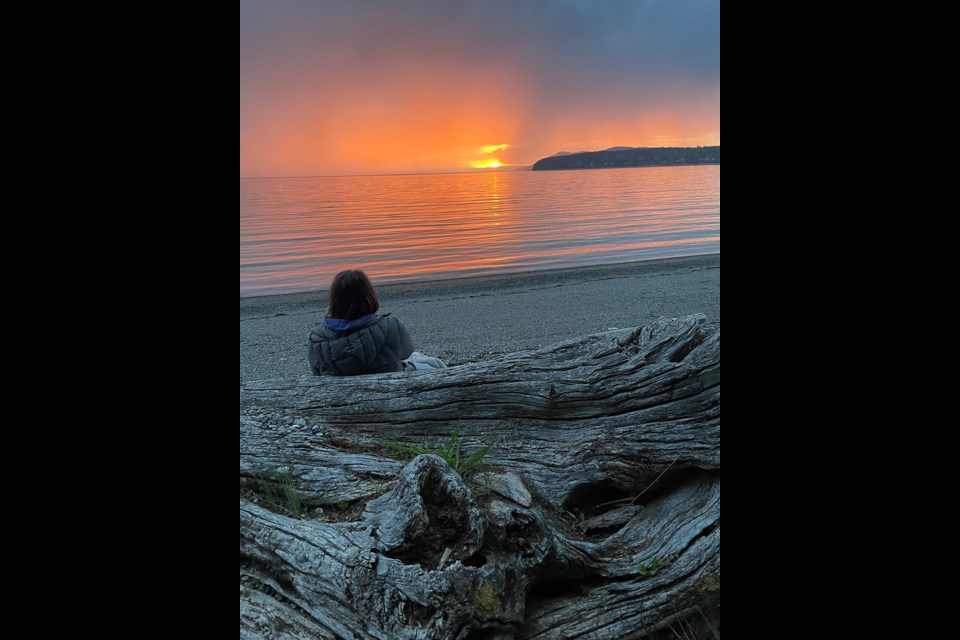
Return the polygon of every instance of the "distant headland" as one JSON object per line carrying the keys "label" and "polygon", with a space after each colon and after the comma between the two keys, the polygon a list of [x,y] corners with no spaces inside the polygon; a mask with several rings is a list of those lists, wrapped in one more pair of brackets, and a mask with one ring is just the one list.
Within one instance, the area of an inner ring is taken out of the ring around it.
{"label": "distant headland", "polygon": [[563,152],[538,160],[532,167],[533,171],[548,170],[583,169],[704,164],[720,164],[720,145],[701,147],[615,147],[601,151],[569,153]]}

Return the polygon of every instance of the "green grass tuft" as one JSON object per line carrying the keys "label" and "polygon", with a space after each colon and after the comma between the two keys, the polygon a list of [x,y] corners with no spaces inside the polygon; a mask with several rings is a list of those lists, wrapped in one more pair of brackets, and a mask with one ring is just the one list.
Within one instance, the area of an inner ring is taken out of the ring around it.
{"label": "green grass tuft", "polygon": [[676,554],[672,554],[665,559],[658,557],[647,563],[641,563],[637,565],[638,576],[649,577],[656,575],[657,572],[676,559]]}
{"label": "green grass tuft", "polygon": [[440,447],[438,451],[438,455],[465,480],[475,471],[491,448],[490,444],[483,447],[466,458],[462,449],[461,426],[458,424],[448,442]]}
{"label": "green grass tuft", "polygon": [[485,446],[473,453],[468,455],[462,448],[461,426],[458,424],[449,440],[435,451],[430,450],[424,445],[405,445],[393,443],[386,446],[389,450],[406,458],[411,458],[421,455],[433,453],[442,458],[453,470],[457,472],[464,481],[468,481],[481,465],[483,459],[490,450],[492,443]]}
{"label": "green grass tuft", "polygon": [[293,477],[287,466],[278,468],[275,474],[260,476],[256,478],[259,491],[258,495],[266,506],[297,518],[302,517],[306,512],[307,508],[296,489]]}

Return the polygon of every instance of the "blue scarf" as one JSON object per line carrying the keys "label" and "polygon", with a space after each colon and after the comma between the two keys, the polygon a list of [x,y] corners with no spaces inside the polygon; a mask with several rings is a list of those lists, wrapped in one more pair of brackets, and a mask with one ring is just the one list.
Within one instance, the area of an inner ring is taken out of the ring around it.
{"label": "blue scarf", "polygon": [[326,326],[336,331],[340,332],[362,328],[374,322],[380,318],[377,314],[370,314],[351,321],[329,317],[324,320]]}

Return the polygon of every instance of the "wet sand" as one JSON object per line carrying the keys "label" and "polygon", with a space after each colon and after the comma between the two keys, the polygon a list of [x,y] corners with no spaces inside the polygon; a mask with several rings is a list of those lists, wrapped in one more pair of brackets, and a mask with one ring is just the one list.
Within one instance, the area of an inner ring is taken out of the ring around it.
{"label": "wet sand", "polygon": [[[637,326],[658,317],[705,313],[709,322],[720,322],[720,254],[609,265],[377,286],[382,313],[390,312],[404,323],[413,338],[417,351],[441,358],[450,366],[487,358],[501,353],[538,348],[558,341],[611,329]],[[240,299],[240,381],[311,374],[305,352],[310,329],[325,316],[326,290]]]}

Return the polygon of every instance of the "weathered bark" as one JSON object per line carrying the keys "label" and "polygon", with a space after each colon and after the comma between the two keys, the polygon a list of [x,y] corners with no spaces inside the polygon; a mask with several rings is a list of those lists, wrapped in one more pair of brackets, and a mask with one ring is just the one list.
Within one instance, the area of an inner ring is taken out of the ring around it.
{"label": "weathered bark", "polygon": [[[708,593],[719,589],[720,437],[719,330],[705,327],[703,315],[660,320],[640,329],[616,331],[440,371],[347,378],[299,378],[241,384],[240,412],[241,532],[241,635],[252,637],[389,638],[638,638],[688,613]],[[466,483],[440,457],[425,454],[406,464],[390,454],[390,444],[419,445],[435,450],[459,427],[466,454],[490,444],[484,463],[489,471]],[[281,486],[287,477],[305,504],[326,510],[297,519],[265,508],[260,486]]]}

